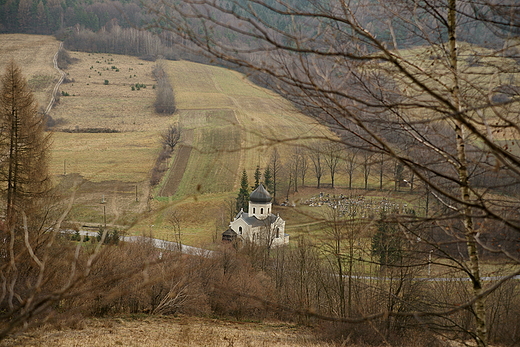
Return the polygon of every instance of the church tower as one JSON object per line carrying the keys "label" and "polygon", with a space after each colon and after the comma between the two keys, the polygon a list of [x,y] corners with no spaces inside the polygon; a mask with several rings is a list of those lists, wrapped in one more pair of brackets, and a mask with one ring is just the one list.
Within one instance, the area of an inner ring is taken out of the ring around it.
{"label": "church tower", "polygon": [[272,197],[261,183],[250,195],[249,208],[249,215],[258,219],[263,220],[267,218],[271,213],[272,203],[271,204]]}

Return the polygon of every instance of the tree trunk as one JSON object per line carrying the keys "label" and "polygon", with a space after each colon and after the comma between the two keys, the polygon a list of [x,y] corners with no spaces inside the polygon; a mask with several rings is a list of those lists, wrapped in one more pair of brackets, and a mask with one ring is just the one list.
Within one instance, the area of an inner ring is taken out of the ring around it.
{"label": "tree trunk", "polygon": [[471,209],[469,205],[471,202],[469,180],[468,176],[467,159],[463,125],[460,119],[462,115],[460,102],[458,72],[456,26],[456,14],[457,0],[449,0],[448,9],[448,24],[449,44],[450,60],[453,78],[452,93],[452,100],[455,107],[455,130],[457,154],[459,164],[458,170],[461,199],[464,204],[462,207],[462,215],[466,242],[470,263],[471,278],[473,289],[473,294],[476,299],[474,306],[474,312],[476,323],[476,335],[477,345],[483,347],[487,346],[487,332],[485,312],[485,298],[481,296],[482,292],[482,283],[480,275],[480,267],[477,247],[476,234],[474,227]]}

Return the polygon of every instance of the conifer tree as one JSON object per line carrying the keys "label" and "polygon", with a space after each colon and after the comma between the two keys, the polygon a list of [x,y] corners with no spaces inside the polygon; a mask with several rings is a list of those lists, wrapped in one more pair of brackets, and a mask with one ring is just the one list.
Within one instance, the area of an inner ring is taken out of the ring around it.
{"label": "conifer tree", "polygon": [[8,65],[3,76],[1,77],[0,102],[0,185],[7,226],[11,227],[17,224],[18,217],[22,211],[29,217],[34,214],[40,201],[50,189],[50,179],[47,164],[48,159],[49,137],[45,132],[45,125],[43,116],[37,112],[37,105],[24,77],[19,67],[12,60]]}
{"label": "conifer tree", "polygon": [[261,177],[262,173],[261,175],[260,167],[258,166],[257,165],[254,175],[255,183],[253,187],[252,185],[252,190],[256,189],[259,186]]}
{"label": "conifer tree", "polygon": [[264,172],[264,184],[267,190],[270,194],[273,194],[274,189],[273,186],[274,182],[273,181],[273,177],[270,170],[269,166],[267,166]]}
{"label": "conifer tree", "polygon": [[248,179],[247,174],[245,169],[244,169],[242,174],[241,183],[241,187],[238,195],[236,201],[236,206],[237,214],[242,208],[244,212],[248,212],[249,195],[248,184]]}

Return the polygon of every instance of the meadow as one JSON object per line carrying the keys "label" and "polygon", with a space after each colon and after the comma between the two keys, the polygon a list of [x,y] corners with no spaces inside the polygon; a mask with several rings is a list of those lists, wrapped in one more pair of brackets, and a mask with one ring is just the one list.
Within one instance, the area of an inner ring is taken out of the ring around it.
{"label": "meadow", "polygon": [[[133,57],[113,54],[76,52],[70,51],[71,64],[65,69],[66,79],[59,89],[59,101],[49,114],[55,124],[53,128],[50,169],[56,183],[66,199],[76,190],[75,203],[69,219],[76,224],[105,222],[125,228],[129,234],[153,234],[168,239],[171,227],[164,217],[173,210],[198,212],[183,212],[182,226],[186,242],[192,244],[206,244],[215,238],[216,219],[225,212],[226,201],[234,198],[238,187],[240,174],[244,168],[251,178],[257,165],[264,169],[275,146],[283,159],[288,155],[301,136],[332,136],[327,129],[318,125],[310,118],[299,113],[283,98],[248,81],[244,75],[227,69],[184,61],[164,61],[175,95],[177,112],[169,116],[159,115],[154,112],[155,84],[152,71],[156,63]],[[7,51],[19,64],[42,105],[50,99],[53,85],[60,75],[52,67],[52,59],[60,44],[53,37],[30,35],[0,35],[2,50],[0,68],[8,61]],[[158,186],[151,190],[149,183],[150,175],[162,147],[161,134],[172,124],[178,125],[182,132],[181,143],[166,163],[167,170]],[[172,167],[176,160],[182,162],[180,167]],[[225,225],[230,221],[220,221]]]}
{"label": "meadow", "polygon": [[0,37],[0,73],[3,74],[7,63],[13,59],[22,69],[22,73],[25,75],[29,85],[32,89],[36,100],[41,108],[45,108],[49,102],[51,93],[55,83],[59,79],[60,75],[54,68],[53,63],[53,57],[59,47],[59,42],[54,37],[39,35],[13,34],[2,34]]}

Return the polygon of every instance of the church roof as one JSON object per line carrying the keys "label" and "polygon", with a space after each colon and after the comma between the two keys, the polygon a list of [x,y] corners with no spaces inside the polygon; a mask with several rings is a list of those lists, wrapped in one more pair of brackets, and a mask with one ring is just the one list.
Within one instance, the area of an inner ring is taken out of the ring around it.
{"label": "church roof", "polygon": [[279,217],[273,214],[270,214],[267,218],[262,220],[257,218],[254,216],[247,213],[245,213],[241,216],[244,221],[244,222],[252,227],[260,227],[270,225],[274,223]]}
{"label": "church roof", "polygon": [[263,203],[267,203],[271,202],[272,197],[262,184],[260,184],[250,195],[250,201],[252,202]]}

